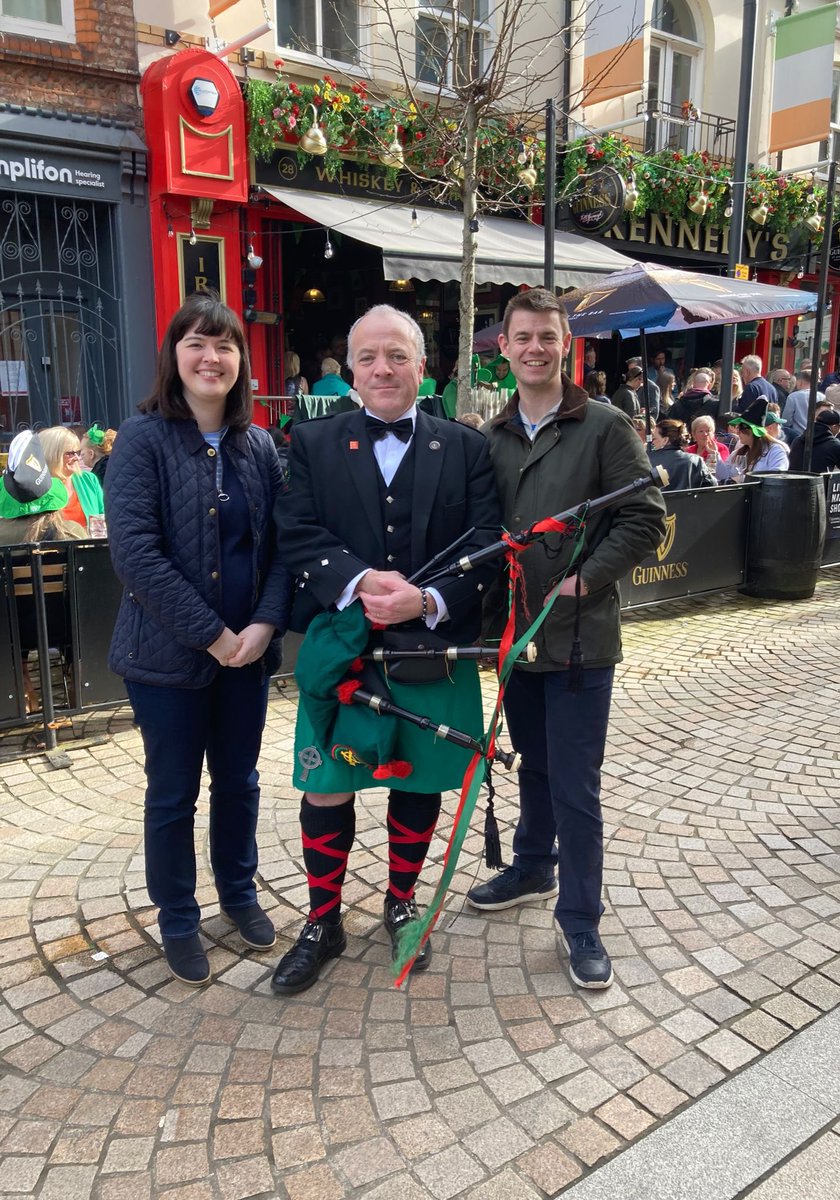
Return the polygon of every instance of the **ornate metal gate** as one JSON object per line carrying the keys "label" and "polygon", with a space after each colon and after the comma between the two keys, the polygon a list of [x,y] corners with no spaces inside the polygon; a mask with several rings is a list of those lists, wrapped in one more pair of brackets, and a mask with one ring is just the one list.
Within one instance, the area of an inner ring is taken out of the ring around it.
{"label": "ornate metal gate", "polygon": [[107,421],[110,400],[120,392],[121,367],[117,331],[118,278],[113,206],[100,202],[39,196],[26,197],[0,192],[0,434],[12,434],[21,428]]}

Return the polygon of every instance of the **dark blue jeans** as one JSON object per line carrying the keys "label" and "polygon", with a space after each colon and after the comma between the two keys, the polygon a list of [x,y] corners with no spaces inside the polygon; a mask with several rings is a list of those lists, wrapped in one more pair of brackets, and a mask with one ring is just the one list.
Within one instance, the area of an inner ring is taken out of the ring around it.
{"label": "dark blue jeans", "polygon": [[126,681],[126,688],[143,737],[147,783],[144,826],[147,889],[152,900],[160,909],[159,922],[162,935],[178,939],[197,933],[201,913],[195,898],[196,874],[194,819],[205,754],[210,778],[209,854],[220,901],[224,908],[244,907],[257,901],[254,880],[257,864],[256,832],[259,798],[257,763],[266,713],[268,680],[263,680],[260,663],[241,668],[221,668],[210,685],[197,689],[166,687]]}
{"label": "dark blue jeans", "polygon": [[555,912],[563,931],[572,934],[597,928],[603,909],[601,898],[603,867],[603,825],[600,803],[600,786],[614,672],[614,667],[584,669],[581,690],[570,692],[568,671],[537,673],[514,670],[507,686],[504,707],[512,743],[524,758],[520,775],[520,816],[513,842],[515,864],[530,872],[553,871],[555,862],[559,867],[559,894]]}

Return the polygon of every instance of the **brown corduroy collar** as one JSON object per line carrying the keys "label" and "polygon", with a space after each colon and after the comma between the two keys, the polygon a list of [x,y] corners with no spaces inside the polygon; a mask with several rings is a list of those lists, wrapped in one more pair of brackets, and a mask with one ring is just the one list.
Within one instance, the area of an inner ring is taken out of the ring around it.
{"label": "brown corduroy collar", "polygon": [[[585,416],[586,404],[589,398],[587,392],[573,383],[568,375],[563,371],[561,378],[561,402],[559,408],[551,419],[556,421],[567,419],[583,420]],[[506,405],[497,416],[489,422],[491,428],[495,428],[509,422],[519,416],[519,395],[518,390],[513,393]]]}

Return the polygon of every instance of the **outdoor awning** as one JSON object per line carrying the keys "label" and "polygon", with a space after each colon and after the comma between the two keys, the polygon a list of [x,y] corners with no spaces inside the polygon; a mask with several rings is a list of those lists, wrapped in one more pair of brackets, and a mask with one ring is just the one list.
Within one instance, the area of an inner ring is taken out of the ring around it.
{"label": "outdoor awning", "polygon": [[[263,185],[263,190],[295,211],[329,229],[381,249],[385,279],[412,278],[424,281],[461,281],[462,242],[462,214],[456,211],[413,206],[411,201],[388,202]],[[480,216],[475,283],[541,286],[544,278],[544,231],[541,227],[508,218]],[[634,261],[599,242],[564,232],[555,234],[555,263],[556,285],[561,288],[590,286],[605,274],[634,265]],[[417,213],[417,227],[412,227],[412,209]]]}

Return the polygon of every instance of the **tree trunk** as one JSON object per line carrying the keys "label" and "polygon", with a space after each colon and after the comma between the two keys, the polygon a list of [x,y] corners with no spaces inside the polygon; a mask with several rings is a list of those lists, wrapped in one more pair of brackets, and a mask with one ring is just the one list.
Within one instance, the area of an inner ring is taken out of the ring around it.
{"label": "tree trunk", "polygon": [[477,217],[477,191],[476,168],[477,146],[477,115],[474,102],[471,98],[466,104],[464,122],[463,232],[462,247],[462,264],[459,309],[459,329],[457,416],[461,416],[472,408],[470,389],[473,333],[475,312],[475,272],[477,249],[476,221]]}

